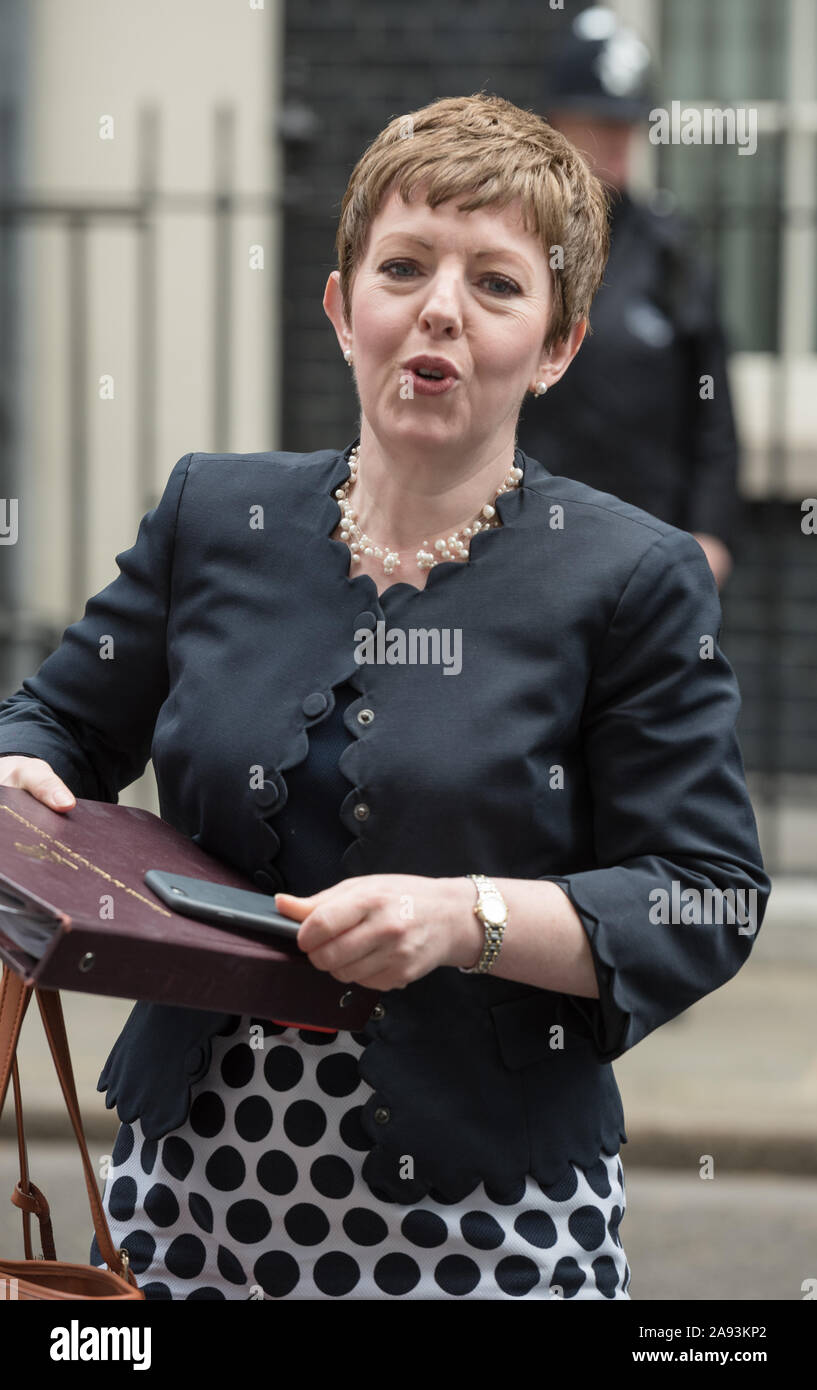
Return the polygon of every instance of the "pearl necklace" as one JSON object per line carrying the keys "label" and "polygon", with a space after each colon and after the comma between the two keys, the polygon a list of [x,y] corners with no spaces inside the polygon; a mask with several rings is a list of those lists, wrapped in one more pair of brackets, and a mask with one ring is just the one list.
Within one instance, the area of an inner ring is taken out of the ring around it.
{"label": "pearl necklace", "polygon": [[[350,546],[352,563],[359,561],[363,555],[383,559],[385,575],[390,575],[396,566],[401,564],[398,552],[387,546],[378,546],[360,529],[356,514],[348,500],[348,493],[357,480],[359,460],[359,446],[355,446],[349,455],[350,475],[346,482],[335,490],[335,497],[339,501],[342,513],[340,538]],[[430,569],[442,560],[460,560],[468,558],[470,542],[474,535],[482,530],[497,527],[496,508],[490,503],[486,503],[471,524],[444,539],[435,540],[434,547],[435,555],[425,540],[415,555],[419,569]],[[518,487],[524,470],[512,465],[496,496]]]}

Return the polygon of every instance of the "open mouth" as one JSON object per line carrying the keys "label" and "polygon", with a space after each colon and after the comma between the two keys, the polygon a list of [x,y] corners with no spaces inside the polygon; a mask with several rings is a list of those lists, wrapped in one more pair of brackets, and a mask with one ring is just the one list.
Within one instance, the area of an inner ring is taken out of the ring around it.
{"label": "open mouth", "polygon": [[452,375],[447,375],[442,370],[423,367],[410,368],[414,387],[414,393],[418,395],[437,395],[445,393],[452,389],[457,383],[457,378]]}

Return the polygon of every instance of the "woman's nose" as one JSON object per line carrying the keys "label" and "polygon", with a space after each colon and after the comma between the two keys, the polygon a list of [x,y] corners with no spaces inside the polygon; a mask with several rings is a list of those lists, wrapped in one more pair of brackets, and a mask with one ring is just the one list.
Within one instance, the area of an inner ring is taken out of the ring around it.
{"label": "woman's nose", "polygon": [[431,328],[437,329],[450,326],[460,326],[462,318],[461,291],[454,276],[436,276],[430,285],[421,310],[421,316]]}

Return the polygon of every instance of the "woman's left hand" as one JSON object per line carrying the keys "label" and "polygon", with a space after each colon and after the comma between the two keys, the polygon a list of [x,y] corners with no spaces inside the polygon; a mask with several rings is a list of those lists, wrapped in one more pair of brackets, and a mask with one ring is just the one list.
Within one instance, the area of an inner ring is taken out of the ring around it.
{"label": "woman's left hand", "polygon": [[473,965],[481,950],[482,928],[473,913],[474,891],[468,878],[440,878],[393,874],[374,874],[348,878],[312,896],[300,897],[282,892],[275,894],[279,912],[302,922],[296,941],[317,969],[328,972],[343,983],[354,983],[382,992],[403,987],[442,965]]}

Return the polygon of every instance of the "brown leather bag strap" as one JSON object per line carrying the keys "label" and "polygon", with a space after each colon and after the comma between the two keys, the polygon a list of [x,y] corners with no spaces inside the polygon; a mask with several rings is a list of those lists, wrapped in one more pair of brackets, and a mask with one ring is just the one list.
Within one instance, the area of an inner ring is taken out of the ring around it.
{"label": "brown leather bag strap", "polygon": [[[21,1027],[32,993],[36,995],[53,1060],[80,1151],[93,1221],[100,1253],[112,1272],[125,1275],[132,1284],[136,1282],[119,1252],[115,1249],[102,1205],[82,1126],[59,991],[35,989],[4,965],[0,998],[0,1114],[7,1093],[10,1076],[15,1069],[17,1045]],[[28,1179],[22,1113],[17,1111],[18,1137],[22,1158],[21,1182],[17,1186],[11,1200],[23,1209],[24,1232],[28,1208],[41,1218],[41,1232],[50,1231],[48,1205],[41,1193]],[[19,1098],[19,1077],[15,1089],[15,1098]],[[44,1246],[43,1252],[46,1258],[56,1258],[47,1253]],[[32,1199],[37,1205],[29,1206]]]}
{"label": "brown leather bag strap", "polygon": [[15,1111],[21,1179],[11,1196],[11,1201],[22,1209],[25,1257],[29,1260],[34,1258],[31,1242],[30,1219],[32,1214],[37,1216],[40,1227],[40,1239],[43,1258],[56,1261],[56,1253],[48,1203],[43,1193],[30,1181],[27,1158],[21,1094],[17,1061],[15,1056],[12,1069]]}
{"label": "brown leather bag strap", "polygon": [[112,1272],[124,1274],[128,1271],[120,1252],[115,1248],[104,1212],[93,1166],[89,1156],[81,1119],[59,991],[36,989],[37,1000],[51,1051],[82,1158],[86,1184],[99,1250]]}
{"label": "brown leather bag strap", "polygon": [[25,985],[23,979],[4,964],[0,984],[0,1115],[3,1108],[15,1060],[17,1044],[21,1028],[33,991]]}
{"label": "brown leather bag strap", "polygon": [[[19,1164],[21,1177],[18,1187],[23,1192],[28,1192],[30,1183],[28,1168],[22,1109],[22,1097],[20,1087],[17,1059],[15,1054],[12,1066],[12,1075],[16,1124],[18,1143]],[[24,1250],[26,1259],[33,1259],[30,1231],[30,1210],[23,1207]],[[11,1200],[15,1201],[14,1193]]]}
{"label": "brown leather bag strap", "polygon": [[[4,966],[0,994],[0,1114],[2,1111],[8,1084],[8,1073],[10,1068],[14,1089],[15,1112],[21,1179],[10,1199],[18,1205],[24,1205],[17,1197],[31,1193],[22,1112],[22,1101],[16,1055],[17,1042],[22,1024],[31,996],[18,976]],[[23,1206],[23,1229],[25,1257],[33,1260],[30,1226],[30,1216],[35,1207]],[[46,1237],[41,1223],[43,1257],[50,1257],[46,1249]],[[53,1234],[49,1223],[50,1247],[53,1251]]]}
{"label": "brown leather bag strap", "polygon": [[31,1214],[37,1215],[39,1222],[42,1257],[47,1260],[56,1261],[56,1253],[51,1222],[49,1205],[44,1195],[36,1185],[28,1181],[25,1187],[19,1182],[11,1195],[11,1202],[21,1208],[23,1217],[25,1254],[27,1259],[34,1258],[31,1244],[29,1227]]}

